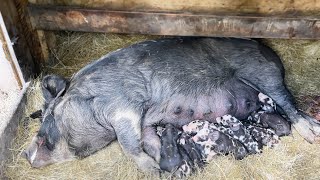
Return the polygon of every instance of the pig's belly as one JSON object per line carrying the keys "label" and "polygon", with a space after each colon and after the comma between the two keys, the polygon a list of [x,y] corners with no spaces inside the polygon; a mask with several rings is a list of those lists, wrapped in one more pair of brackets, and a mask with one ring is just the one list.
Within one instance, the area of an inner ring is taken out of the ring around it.
{"label": "pig's belly", "polygon": [[149,110],[146,116],[148,118],[157,119],[157,123],[169,123],[173,124],[177,126],[182,126],[194,120],[199,119],[206,120],[211,122],[215,121],[216,117],[221,116],[227,114],[234,114],[236,102],[229,93],[225,90],[218,89],[209,95],[192,95],[174,94],[169,98],[158,105],[156,105]]}

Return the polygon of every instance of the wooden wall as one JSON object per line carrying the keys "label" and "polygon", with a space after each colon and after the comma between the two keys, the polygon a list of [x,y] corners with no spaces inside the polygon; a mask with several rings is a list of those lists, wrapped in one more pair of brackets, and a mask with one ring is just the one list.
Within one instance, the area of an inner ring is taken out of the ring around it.
{"label": "wooden wall", "polygon": [[[26,54],[20,56],[31,57],[36,61],[35,66],[39,68],[48,58],[48,39],[49,35],[47,31],[73,31],[96,32],[165,35],[182,36],[223,36],[232,37],[265,38],[308,39],[320,39],[320,0],[12,0],[4,0],[5,6],[1,5],[3,11],[9,11],[13,3],[18,9],[21,24],[19,26],[13,19],[13,26],[22,27],[26,42]],[[18,14],[14,12],[9,12],[5,14]],[[22,61],[31,64],[27,60]],[[9,17],[7,22],[11,22]],[[12,37],[15,37],[14,32]]]}
{"label": "wooden wall", "polygon": [[33,27],[40,30],[60,30],[94,32],[118,33],[164,35],[181,36],[211,36],[234,37],[259,38],[278,38],[301,39],[320,39],[320,3],[316,0],[302,0],[298,1],[290,0],[239,0],[241,1],[221,0],[144,0],[73,0],[69,1],[63,0],[29,0],[30,3],[29,10]]}

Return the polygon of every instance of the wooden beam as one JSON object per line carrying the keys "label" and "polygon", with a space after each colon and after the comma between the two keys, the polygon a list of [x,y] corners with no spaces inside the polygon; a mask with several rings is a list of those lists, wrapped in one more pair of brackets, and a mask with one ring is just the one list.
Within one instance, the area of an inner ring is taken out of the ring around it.
{"label": "wooden beam", "polygon": [[30,50],[32,58],[34,59],[35,67],[34,73],[37,75],[41,72],[41,69],[49,58],[49,52],[47,48],[46,41],[42,40],[44,39],[44,32],[41,30],[34,30],[29,16],[27,6],[28,4],[28,0],[5,0],[15,4],[17,11],[17,16],[19,19],[19,26],[21,27],[21,31],[19,34],[25,38],[27,45]]}
{"label": "wooden beam", "polygon": [[199,14],[175,13],[139,12],[117,11],[112,11],[96,9],[88,9],[65,7],[36,6],[32,5],[29,10],[33,26],[37,29],[50,30],[65,30],[74,31],[97,32],[120,33],[133,33],[159,35],[190,36],[212,36],[235,37],[262,38],[278,38],[301,39],[320,39],[320,17],[299,17],[273,16],[254,16],[250,15],[242,16],[221,15]]}
{"label": "wooden beam", "polygon": [[[0,48],[3,48],[3,50],[7,57],[5,59],[10,63],[13,74],[16,81],[20,90],[25,87],[25,81],[17,59],[15,53],[13,49],[11,40],[10,39],[4,22],[2,16],[1,11],[0,13],[0,40],[1,46]],[[6,75],[10,77],[10,74]]]}
{"label": "wooden beam", "polygon": [[222,12],[227,13],[231,12],[241,14],[245,13],[268,14],[275,14],[293,12],[291,13],[302,12],[312,14],[319,14],[320,8],[320,0],[28,0],[30,3],[39,5],[62,6],[69,6],[89,8],[99,8],[111,10],[140,11],[175,12],[207,13],[218,12]]}

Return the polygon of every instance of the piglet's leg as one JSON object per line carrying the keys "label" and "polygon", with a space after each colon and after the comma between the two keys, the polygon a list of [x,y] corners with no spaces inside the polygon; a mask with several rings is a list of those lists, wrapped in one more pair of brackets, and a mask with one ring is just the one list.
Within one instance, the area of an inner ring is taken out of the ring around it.
{"label": "piglet's leg", "polygon": [[159,136],[156,134],[156,130],[155,127],[151,126],[146,126],[142,131],[142,139],[143,147],[144,151],[152,157],[158,162],[160,161],[160,154],[161,144]]}
{"label": "piglet's leg", "polygon": [[124,152],[135,161],[139,168],[141,170],[145,172],[151,172],[155,174],[159,175],[159,166],[157,162],[151,157],[143,151],[141,144],[141,115],[129,109],[125,111],[118,111],[115,113],[113,125],[117,136],[117,139]]}

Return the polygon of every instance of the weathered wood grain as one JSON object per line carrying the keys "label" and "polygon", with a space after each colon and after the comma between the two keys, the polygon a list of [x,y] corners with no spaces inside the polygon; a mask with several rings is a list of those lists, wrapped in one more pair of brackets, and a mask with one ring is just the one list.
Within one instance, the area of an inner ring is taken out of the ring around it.
{"label": "weathered wood grain", "polygon": [[29,0],[30,3],[35,4],[41,5],[60,6],[74,6],[86,8],[106,8],[110,10],[142,11],[182,12],[203,13],[221,12],[228,13],[244,13],[267,14],[275,14],[291,12],[314,12],[312,13],[320,12],[320,0]]}
{"label": "weathered wood grain", "polygon": [[44,37],[43,36],[44,32],[41,31],[43,30],[34,30],[31,24],[30,18],[27,11],[28,0],[5,0],[14,2],[18,12],[19,24],[20,25],[22,30],[20,34],[24,37],[27,43],[28,48],[30,48],[31,55],[34,60],[35,64],[35,69],[34,74],[39,74],[41,70],[41,68],[48,59],[49,55],[49,52],[47,48],[46,41],[43,41]]}
{"label": "weathered wood grain", "polygon": [[143,12],[121,11],[110,11],[106,10],[63,7],[43,6],[29,6],[29,11],[32,21],[33,26],[37,29],[46,30],[63,30],[93,32],[124,33],[151,34],[156,35],[193,36],[213,36],[236,37],[263,38],[279,38],[302,39],[320,39],[320,18],[314,17],[289,17],[285,15],[279,16],[256,16],[250,15],[242,16],[222,15],[175,13]]}

